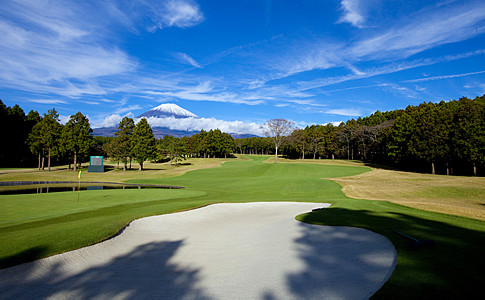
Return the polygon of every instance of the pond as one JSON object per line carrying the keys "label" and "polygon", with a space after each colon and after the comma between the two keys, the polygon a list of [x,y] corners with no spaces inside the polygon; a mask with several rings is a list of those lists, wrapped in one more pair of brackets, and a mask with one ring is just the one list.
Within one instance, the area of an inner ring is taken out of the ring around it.
{"label": "pond", "polygon": [[185,187],[177,186],[158,185],[150,184],[133,184],[109,182],[81,182],[80,187],[78,182],[72,181],[15,181],[13,182],[0,182],[0,195],[25,194],[35,194],[59,192],[76,192],[79,190],[94,190],[117,189],[181,189]]}

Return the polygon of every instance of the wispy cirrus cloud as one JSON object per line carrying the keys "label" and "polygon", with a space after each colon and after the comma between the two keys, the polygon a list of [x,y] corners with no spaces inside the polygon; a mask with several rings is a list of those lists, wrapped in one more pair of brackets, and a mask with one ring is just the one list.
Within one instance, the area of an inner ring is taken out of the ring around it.
{"label": "wispy cirrus cloud", "polygon": [[33,99],[28,101],[41,104],[67,104],[67,102],[61,100],[49,99]]}
{"label": "wispy cirrus cloud", "polygon": [[485,73],[485,71],[479,71],[477,72],[473,72],[457,74],[453,74],[437,76],[427,77],[417,79],[407,80],[403,81],[406,82],[410,82],[408,83],[417,82],[423,82],[436,80],[451,79],[460,77],[464,77],[469,76],[481,74]]}
{"label": "wispy cirrus cloud", "polygon": [[[262,87],[269,82],[298,75],[312,70],[329,70],[344,67],[350,70],[353,74],[324,77],[301,83],[307,87],[330,85],[356,79],[367,78],[383,74],[387,74],[421,66],[460,59],[484,53],[482,49],[465,53],[435,58],[405,61],[410,57],[418,53],[446,44],[463,41],[480,34],[477,28],[481,27],[485,20],[485,3],[475,2],[473,4],[461,5],[457,4],[441,9],[419,12],[413,15],[400,19],[391,26],[373,29],[374,34],[367,35],[351,43],[336,40],[332,40],[294,41],[299,47],[277,45],[282,49],[276,57],[273,52],[266,58],[273,71],[258,79],[253,79],[256,88]],[[341,4],[348,8],[349,13],[355,11],[364,4],[360,1],[344,0]],[[379,61],[381,65],[373,63],[371,68],[358,68],[356,64]]]}
{"label": "wispy cirrus cloud", "polygon": [[199,63],[192,58],[192,57],[185,53],[177,52],[179,53],[175,53],[175,57],[179,59],[180,62],[190,65],[196,68],[203,68]]}
{"label": "wispy cirrus cloud", "polygon": [[355,58],[366,59],[375,59],[390,58],[395,59],[406,58],[417,53],[445,44],[462,41],[477,35],[476,26],[480,25],[485,19],[485,3],[481,2],[477,2],[473,5],[455,6],[444,9],[415,15],[402,20],[389,29],[381,33],[368,38],[363,39],[349,48],[348,54]]}
{"label": "wispy cirrus cloud", "polygon": [[114,110],[115,114],[122,114],[138,110],[142,108],[140,105],[128,105],[130,106],[126,106],[120,107]]}
{"label": "wispy cirrus cloud", "polygon": [[2,4],[0,11],[0,34],[3,38],[0,47],[0,62],[2,69],[0,76],[0,85],[5,86],[15,85],[26,90],[35,91],[40,88],[47,89],[72,90],[72,85],[94,78],[122,73],[133,69],[136,63],[130,59],[128,55],[115,47],[107,45],[94,34],[96,27],[89,18],[85,18],[77,12],[87,9],[81,5],[71,3],[55,2],[44,5],[37,1],[10,1]]}
{"label": "wispy cirrus cloud", "polygon": [[353,117],[362,115],[362,113],[359,109],[351,108],[344,108],[340,109],[332,109],[324,111],[324,113],[329,114],[339,115],[342,116]]}
{"label": "wispy cirrus cloud", "polygon": [[[140,0],[91,2],[56,1],[47,3],[31,0],[3,2],[0,11],[0,35],[2,39],[0,46],[0,64],[2,68],[0,75],[0,87],[10,88],[14,87],[26,91],[38,93],[53,93],[67,97],[77,97],[85,95],[100,95],[115,91],[117,89],[98,79],[102,78],[113,78],[125,74],[134,74],[139,67],[138,61],[112,42],[113,31],[118,30],[120,25],[137,31],[140,26],[147,30],[153,31],[167,27],[176,27],[185,28],[197,25],[205,19],[196,2],[188,0],[166,0],[154,2]],[[185,62],[195,67],[201,67],[196,61],[187,55],[183,57]],[[118,86],[123,83],[123,78],[116,78]]]}

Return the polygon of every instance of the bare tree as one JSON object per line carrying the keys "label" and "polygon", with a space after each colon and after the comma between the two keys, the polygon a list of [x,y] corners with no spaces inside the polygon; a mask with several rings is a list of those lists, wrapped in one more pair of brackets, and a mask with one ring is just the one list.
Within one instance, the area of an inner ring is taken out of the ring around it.
{"label": "bare tree", "polygon": [[295,123],[284,119],[273,119],[266,122],[262,127],[264,131],[265,136],[271,138],[274,143],[275,149],[275,163],[277,163],[278,148],[288,136],[292,133],[295,128]]}

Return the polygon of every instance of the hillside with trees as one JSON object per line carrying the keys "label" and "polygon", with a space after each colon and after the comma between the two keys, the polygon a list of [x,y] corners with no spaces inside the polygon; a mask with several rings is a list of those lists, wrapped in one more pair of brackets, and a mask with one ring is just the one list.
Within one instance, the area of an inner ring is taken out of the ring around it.
{"label": "hillside with trees", "polygon": [[2,131],[3,139],[7,143],[0,149],[0,166],[5,167],[37,166],[43,170],[45,158],[49,169],[51,159],[56,164],[78,164],[90,155],[105,155],[123,165],[123,169],[131,168],[132,160],[169,161],[175,165],[188,157],[226,157],[232,153],[249,154],[275,154],[277,146],[284,156],[295,159],[340,159],[359,160],[405,170],[437,174],[485,176],[485,95],[472,100],[465,97],[458,100],[423,103],[417,106],[409,106],[405,109],[385,112],[378,111],[367,117],[349,120],[337,126],[330,124],[309,126],[283,133],[276,143],[272,137],[256,137],[235,139],[229,134],[219,130],[201,131],[190,137],[165,136],[159,140],[155,139],[148,123],[143,118],[137,125],[132,118],[123,118],[114,137],[94,137],[88,119],[79,112],[71,117],[65,126],[60,124],[57,112],[53,108],[41,117],[37,112],[31,111],[26,115],[18,105],[7,107],[0,101],[0,120],[2,127],[11,129]]}

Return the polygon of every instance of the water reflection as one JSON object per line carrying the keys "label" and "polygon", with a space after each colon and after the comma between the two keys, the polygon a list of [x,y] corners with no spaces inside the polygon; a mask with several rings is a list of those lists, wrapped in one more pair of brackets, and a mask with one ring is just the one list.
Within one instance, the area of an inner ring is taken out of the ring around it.
{"label": "water reflection", "polygon": [[[125,184],[89,183],[90,184],[83,183],[79,186],[73,183],[65,184],[47,184],[41,183],[43,184],[36,184],[24,185],[20,184],[16,185],[12,184],[8,185],[4,184],[1,185],[8,186],[10,187],[7,189],[0,189],[0,195],[25,194],[38,194],[58,192],[74,192],[88,190],[98,190],[121,189],[179,189],[184,187],[176,186],[155,185],[135,184]],[[15,188],[11,187],[15,186]]]}

